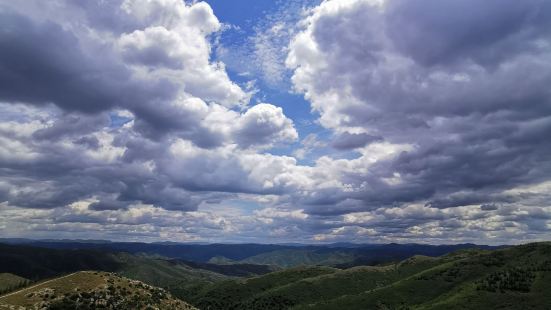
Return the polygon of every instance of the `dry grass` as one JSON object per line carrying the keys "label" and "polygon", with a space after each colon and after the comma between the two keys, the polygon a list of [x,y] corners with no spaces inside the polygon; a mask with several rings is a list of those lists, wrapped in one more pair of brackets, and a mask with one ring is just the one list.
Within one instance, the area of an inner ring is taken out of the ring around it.
{"label": "dry grass", "polygon": [[13,293],[0,297],[0,309],[39,308],[62,304],[75,306],[84,305],[88,308],[100,305],[112,305],[127,308],[135,306],[138,310],[149,306],[159,309],[196,309],[184,302],[174,298],[167,292],[159,288],[153,287],[138,281],[125,278],[113,273],[89,271],[82,271],[51,280],[47,280]]}
{"label": "dry grass", "polygon": [[84,271],[50,280],[46,280],[39,283],[1,297],[0,298],[0,305],[5,304],[28,307],[42,301],[42,297],[38,293],[47,289],[52,289],[55,293],[64,294],[78,289],[82,291],[87,291],[106,284],[106,277],[101,275],[103,273]]}

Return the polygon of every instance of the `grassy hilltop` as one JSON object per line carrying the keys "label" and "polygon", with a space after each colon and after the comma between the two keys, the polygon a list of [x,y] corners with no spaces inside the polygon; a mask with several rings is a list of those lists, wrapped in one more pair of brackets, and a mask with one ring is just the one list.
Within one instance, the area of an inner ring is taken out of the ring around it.
{"label": "grassy hilltop", "polygon": [[4,296],[0,298],[0,309],[17,309],[16,307],[44,309],[165,309],[175,309],[190,310],[196,308],[178,299],[174,298],[165,290],[151,286],[135,280],[124,278],[112,273],[86,271],[83,271],[48,280]]}

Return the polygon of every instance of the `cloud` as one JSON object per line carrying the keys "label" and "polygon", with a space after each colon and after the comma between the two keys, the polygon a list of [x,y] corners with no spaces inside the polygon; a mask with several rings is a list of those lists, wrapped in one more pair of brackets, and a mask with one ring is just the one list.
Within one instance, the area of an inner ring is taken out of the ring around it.
{"label": "cloud", "polygon": [[[37,2],[24,7],[13,3],[14,8],[7,7],[2,10],[3,31],[0,39],[6,47],[0,56],[2,66],[0,96],[1,100],[41,104],[52,103],[65,110],[90,113],[117,108],[127,109],[152,126],[156,126],[172,114],[182,115],[187,112],[179,109],[172,102],[181,98],[198,97],[208,101],[213,100],[229,107],[248,103],[249,95],[229,79],[222,65],[209,62],[210,45],[207,36],[220,27],[208,4],[202,3],[187,5],[180,1],[165,2],[153,1],[149,3],[154,12],[127,0],[117,8],[113,8],[113,14],[123,19],[120,23],[126,23],[138,28],[121,33],[116,29],[110,29],[101,24],[87,24],[83,28],[75,19],[83,13],[82,8],[64,3],[66,16],[60,17],[45,9],[45,15],[33,19],[33,11],[37,9]],[[147,66],[149,72],[144,73],[142,66]]]}
{"label": "cloud", "polygon": [[[131,205],[139,203],[149,204],[168,210],[195,211],[202,200],[212,199],[213,194],[194,192],[196,188],[180,186],[172,175],[188,173],[184,170],[170,172],[161,170],[170,157],[169,146],[183,138],[198,149],[223,147],[243,149],[265,147],[298,139],[293,124],[276,105],[264,104],[248,107],[249,95],[229,79],[222,64],[210,62],[210,44],[208,36],[220,29],[220,24],[207,3],[186,4],[181,1],[152,1],[144,5],[132,1],[75,3],[62,2],[45,6],[39,2],[2,4],[0,41],[4,47],[0,53],[0,97],[3,114],[0,138],[4,152],[0,152],[0,163],[5,182],[2,197],[9,205],[25,208],[48,209],[60,208],[82,200],[97,199],[89,205],[91,210],[126,210]],[[201,188],[207,191],[233,192],[229,182],[221,186],[216,182],[205,182]],[[119,113],[124,114],[124,123],[112,123]],[[201,162],[201,158],[191,158],[190,166]]]}
{"label": "cloud", "polygon": [[318,135],[314,134],[309,134],[301,140],[301,143],[302,147],[294,150],[293,153],[294,156],[299,159],[304,159],[307,155],[311,154],[314,150],[325,147],[326,143],[323,141],[319,139]]}
{"label": "cloud", "polygon": [[[416,0],[414,1],[390,1],[385,9],[385,16],[388,34],[401,52],[410,56],[417,62],[425,66],[434,66],[465,62],[473,62],[484,67],[491,68],[519,54],[536,54],[543,51],[537,44],[537,39],[545,35],[549,22],[548,18],[549,3],[531,0],[521,3],[514,1],[488,1],[481,3],[474,1],[436,1]],[[417,18],[421,12],[424,18]],[[470,24],[472,28],[465,26]]]}
{"label": "cloud", "polygon": [[291,38],[296,34],[299,29],[297,25],[304,16],[305,11],[309,8],[319,4],[321,0],[290,0],[286,1],[277,1],[273,10],[266,10],[263,14],[252,26],[252,35],[242,40],[232,40],[245,30],[235,26],[229,25],[221,35],[215,51],[216,57],[222,61],[232,70],[242,75],[253,77],[260,80],[269,87],[275,89],[286,89],[289,85],[290,74],[285,65],[285,60],[288,50],[288,44]]}
{"label": "cloud", "polygon": [[105,199],[107,200],[97,201],[92,203],[87,206],[91,210],[97,211],[127,209],[128,205],[123,202],[111,199]]}
{"label": "cloud", "polygon": [[[2,9],[1,14],[2,31],[0,35],[0,41],[3,47],[0,53],[2,70],[0,74],[0,99],[7,101],[18,101],[43,105],[52,102],[65,109],[87,112],[95,112],[124,103],[119,101],[124,100],[121,90],[132,88],[126,81],[130,80],[129,72],[122,66],[112,62],[108,54],[101,62],[86,54],[80,46],[78,38],[72,33],[63,29],[60,25],[50,21],[34,21],[29,18],[9,9]],[[110,74],[102,74],[106,67],[110,67]],[[143,85],[142,95],[146,95],[147,86]]]}
{"label": "cloud", "polygon": [[370,143],[383,140],[383,138],[379,136],[375,136],[363,133],[351,133],[345,132],[335,137],[331,144],[334,148],[342,150],[360,148],[358,147],[363,147]]}
{"label": "cloud", "polygon": [[240,145],[247,146],[254,144],[272,144],[281,141],[295,141],[299,136],[294,128],[292,121],[285,116],[281,108],[268,104],[262,103],[254,106],[244,113],[236,130],[236,140]]}
{"label": "cloud", "polygon": [[544,159],[550,145],[540,140],[542,131],[549,123],[551,97],[546,86],[551,80],[549,29],[546,18],[549,4],[538,1],[515,2],[435,1],[426,0],[377,2],[355,0],[351,1],[327,1],[315,8],[303,22],[304,28],[291,42],[286,65],[294,71],[292,80],[296,90],[303,93],[320,115],[320,124],[340,134],[334,143],[337,148],[361,147],[369,142],[365,134],[350,134],[363,132],[393,144],[407,143],[413,147],[390,159],[376,160],[367,170],[345,171],[340,178],[354,189],[351,197],[365,201],[363,207],[421,202],[440,208],[449,208],[472,204],[511,203],[515,200],[503,194],[504,190],[524,184],[548,179],[551,161]]}
{"label": "cloud", "polygon": [[[0,234],[8,236],[90,236],[129,240],[222,240],[221,231],[228,233],[230,241],[317,242],[349,241],[366,242],[507,242],[511,240],[541,240],[551,226],[551,209],[549,205],[551,94],[548,89],[551,79],[548,3],[540,1],[463,1],[401,0],[371,1],[362,0],[326,1],[301,13],[302,1],[294,2],[255,31],[252,73],[273,75],[271,88],[291,73],[294,90],[304,95],[325,131],[300,137],[291,118],[275,102],[250,104],[254,92],[230,79],[224,63],[211,60],[213,45],[223,28],[207,3],[172,0],[147,1],[3,3],[0,12],[0,108]],[[281,14],[291,7],[296,12],[288,20]],[[285,53],[288,72],[282,67]]]}
{"label": "cloud", "polygon": [[480,209],[484,211],[493,211],[498,210],[499,207],[493,204],[484,204],[480,206]]}

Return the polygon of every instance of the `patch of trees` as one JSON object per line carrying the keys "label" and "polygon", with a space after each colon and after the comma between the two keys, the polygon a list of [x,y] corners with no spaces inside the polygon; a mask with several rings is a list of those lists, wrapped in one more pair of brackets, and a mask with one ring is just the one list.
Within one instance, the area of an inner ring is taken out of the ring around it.
{"label": "patch of trees", "polygon": [[486,255],[480,258],[482,259],[481,263],[486,267],[500,267],[504,265],[506,261],[506,258],[503,252],[494,252],[489,255]]}
{"label": "patch of trees", "polygon": [[18,283],[10,285],[7,286],[1,289],[0,290],[0,295],[2,295],[18,290],[27,286],[33,282],[29,280],[23,280]]}
{"label": "patch of trees", "polygon": [[458,278],[465,274],[466,270],[461,268],[459,265],[455,264],[451,267],[446,269],[442,269],[430,274],[423,274],[415,277],[416,280],[434,280],[441,279],[447,282],[453,282]]}
{"label": "patch of trees", "polygon": [[551,260],[547,260],[543,262],[538,266],[537,272],[538,271],[551,271]]}
{"label": "patch of trees", "polygon": [[245,305],[242,309],[254,309],[279,310],[288,309],[296,304],[294,302],[284,296],[276,295],[274,296],[268,296],[260,298],[256,298],[250,302]]}
{"label": "patch of trees", "polygon": [[535,273],[529,268],[510,267],[506,269],[495,272],[487,276],[483,279],[477,282],[477,290],[483,290],[493,292],[503,292],[506,290],[524,292],[529,292],[535,277]]}

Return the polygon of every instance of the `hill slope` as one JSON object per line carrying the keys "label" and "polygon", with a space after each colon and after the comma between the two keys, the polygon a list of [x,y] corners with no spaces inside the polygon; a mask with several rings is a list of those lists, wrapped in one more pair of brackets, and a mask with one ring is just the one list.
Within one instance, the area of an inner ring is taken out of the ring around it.
{"label": "hill slope", "polygon": [[249,257],[239,262],[252,264],[277,266],[285,268],[294,267],[304,265],[321,265],[330,266],[342,264],[351,263],[356,259],[356,254],[351,250],[347,249],[343,251],[331,249],[314,250],[308,249],[287,249],[264,253]]}
{"label": "hill slope", "polygon": [[303,279],[336,272],[338,269],[327,267],[299,267],[271,273],[263,276],[246,279],[238,279],[219,282],[203,289],[199,293],[194,296],[189,296],[189,301],[201,309],[241,309],[248,298],[262,294],[263,292],[275,289]]}
{"label": "hill slope", "polygon": [[243,264],[221,265],[180,261],[142,255],[134,255],[127,253],[116,253],[109,250],[91,249],[55,249],[17,245],[8,245],[0,244],[0,272],[14,275],[4,281],[0,277],[0,291],[16,286],[20,282],[13,279],[18,276],[38,280],[57,276],[82,270],[92,270],[116,272],[123,276],[170,290],[175,295],[181,297],[187,296],[189,292],[195,292],[203,286],[222,280],[229,279],[227,275],[236,276],[247,276],[266,273],[271,271],[270,267],[250,264]]}
{"label": "hill slope", "polygon": [[26,284],[30,281],[26,279],[10,273],[0,273],[0,294],[1,294],[7,291],[26,285]]}
{"label": "hill slope", "polygon": [[117,270],[117,273],[125,277],[141,281],[151,285],[167,289],[176,297],[183,298],[191,294],[195,294],[198,290],[207,285],[223,280],[230,279],[227,276],[207,270],[193,268],[185,264],[180,262],[161,259],[154,259],[146,257],[127,254],[128,253],[118,253],[116,256],[121,265]]}
{"label": "hill slope", "polygon": [[45,240],[39,241],[20,239],[0,239],[0,242],[23,244],[28,246],[61,249],[93,249],[105,252],[126,252],[132,254],[140,254],[155,255],[173,259],[203,263],[211,262],[226,263],[240,262],[245,263],[277,265],[281,267],[286,267],[311,264],[340,265],[347,267],[362,265],[372,265],[388,261],[398,261],[416,255],[438,256],[461,249],[472,248],[488,249],[492,247],[470,244],[444,245],[409,244],[344,244],[310,245],[240,244],[201,244],[113,242],[97,241]]}
{"label": "hill slope", "polygon": [[172,297],[169,293],[162,289],[153,287],[138,281],[121,277],[113,273],[82,271],[39,283],[16,292],[0,297],[0,309],[15,307],[55,309],[88,309],[107,308],[111,307],[115,309],[144,309],[148,308],[167,309],[197,309],[178,299]]}
{"label": "hill slope", "polygon": [[399,263],[382,266],[356,267],[343,270],[333,268],[305,267],[285,270],[245,280],[232,280],[221,282],[205,287],[196,295],[189,297],[189,301],[201,308],[220,309],[447,309],[551,309],[551,253],[551,243],[537,243],[490,251],[484,250],[462,250],[436,258],[423,256],[415,256]]}
{"label": "hill slope", "polygon": [[15,245],[0,244],[0,272],[9,273],[17,275],[29,279],[36,280],[49,277],[53,277],[63,273],[73,272],[81,270],[93,270],[114,271],[120,268],[121,264],[112,253],[95,250],[59,250],[46,248]]}
{"label": "hill slope", "polygon": [[551,297],[548,292],[551,288],[551,243],[539,243],[519,246],[490,252],[468,251],[442,257],[439,264],[408,277],[403,278],[383,287],[367,290],[361,293],[352,295],[344,295],[334,299],[296,307],[296,309],[547,309],[551,308]]}

